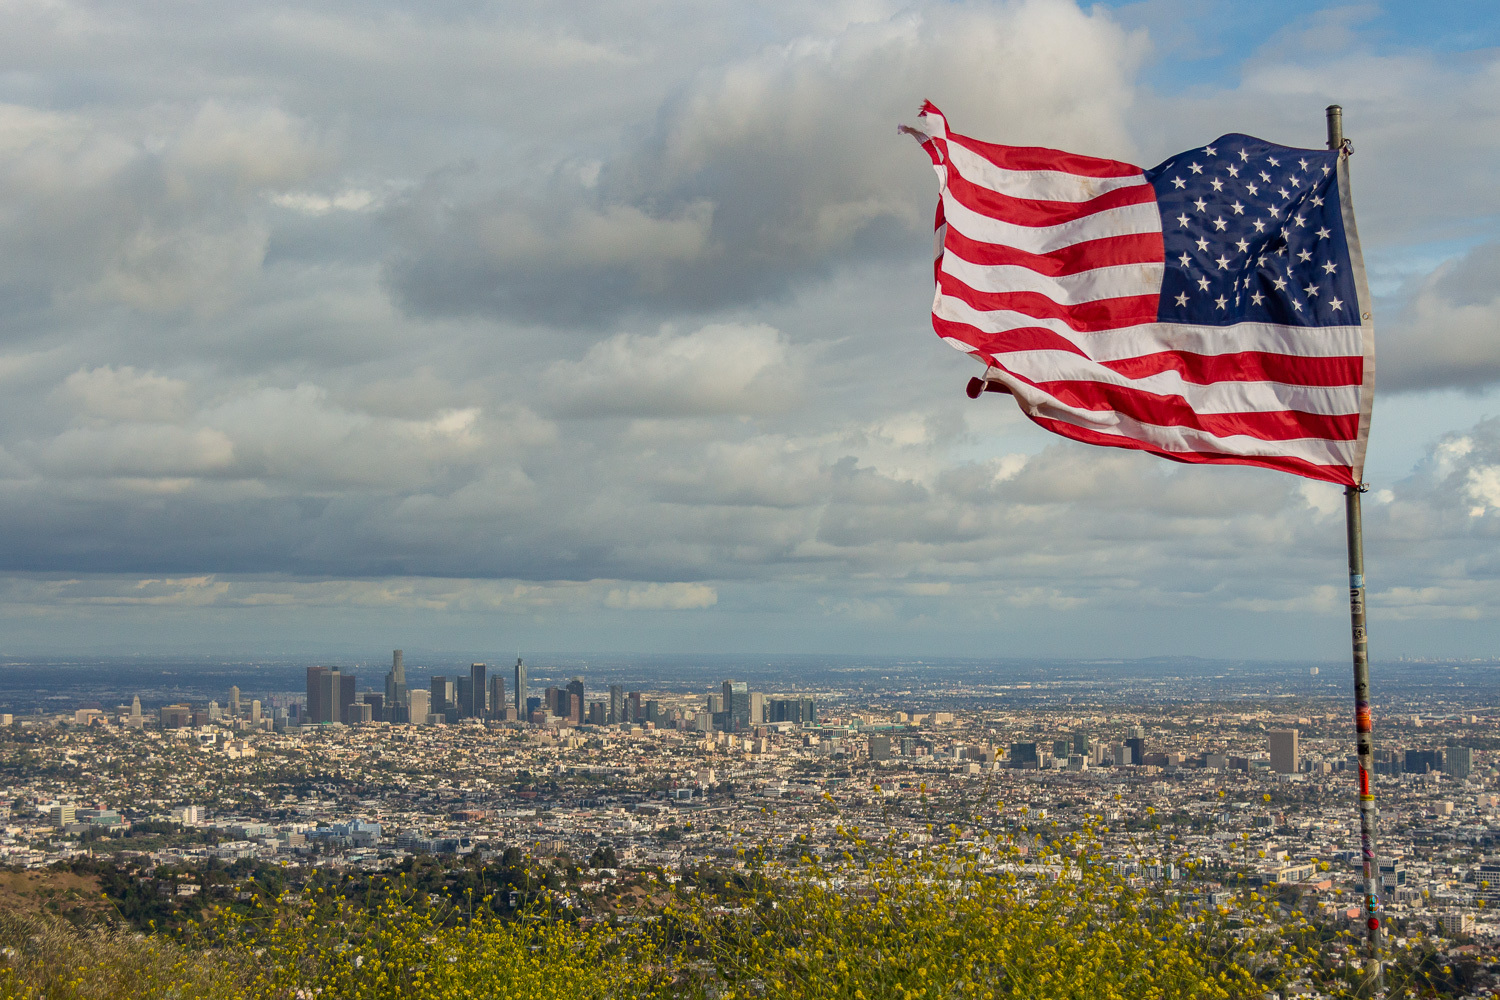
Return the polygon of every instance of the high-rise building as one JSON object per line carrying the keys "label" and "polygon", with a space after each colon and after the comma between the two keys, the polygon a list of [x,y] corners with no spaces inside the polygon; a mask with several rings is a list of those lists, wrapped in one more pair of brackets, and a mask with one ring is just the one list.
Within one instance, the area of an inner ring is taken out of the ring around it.
{"label": "high-rise building", "polygon": [[471,718],[474,714],[474,696],[472,676],[465,674],[455,678],[455,682],[457,718]]}
{"label": "high-rise building", "polygon": [[635,691],[627,693],[625,717],[620,721],[633,724],[642,720],[642,692]]}
{"label": "high-rise building", "polygon": [[[583,712],[585,707],[585,686],[582,677],[574,677],[566,686],[567,694],[571,697],[577,697],[579,706],[579,716],[578,721],[581,722]],[[571,707],[571,702],[566,703]]]}
{"label": "high-rise building", "polygon": [[1071,754],[1072,748],[1072,743],[1070,739],[1060,739],[1053,741],[1052,750],[1053,756],[1057,758],[1066,758]]}
{"label": "high-rise building", "polygon": [[722,711],[726,714],[726,730],[739,731],[748,728],[750,715],[748,683],[725,680],[722,685]]}
{"label": "high-rise building", "polygon": [[411,723],[420,725],[427,724],[427,718],[430,713],[430,691],[416,689],[408,691],[408,718]]}
{"label": "high-rise building", "polygon": [[1014,743],[1010,744],[1008,757],[1012,768],[1035,769],[1039,766],[1039,757],[1036,742]]}
{"label": "high-rise building", "polygon": [[1299,769],[1299,730],[1295,729],[1273,730],[1268,732],[1268,749],[1270,753],[1271,767],[1276,773],[1287,774],[1297,773]]}
{"label": "high-rise building", "polygon": [[528,717],[529,711],[527,705],[529,694],[527,683],[527,671],[522,659],[518,656],[514,670],[514,692],[515,704],[519,718],[524,720]]}
{"label": "high-rise building", "polygon": [[1405,772],[1419,774],[1431,772],[1438,772],[1444,770],[1444,751],[1436,749],[1405,751]]}
{"label": "high-rise building", "polygon": [[595,701],[588,704],[587,720],[590,725],[601,726],[606,724],[607,712],[606,703],[602,701]]}
{"label": "high-rise building", "polygon": [[1443,765],[1443,773],[1459,779],[1465,779],[1470,776],[1472,769],[1472,749],[1465,747],[1450,747],[1445,749]]}
{"label": "high-rise building", "polygon": [[1088,733],[1080,731],[1073,734],[1072,739],[1072,753],[1078,755],[1082,755],[1086,756],[1090,754],[1090,743]]}
{"label": "high-rise building", "polygon": [[766,710],[766,699],[763,693],[752,691],[749,696],[749,721],[752,726],[759,725],[765,722],[767,717]]}
{"label": "high-rise building", "polygon": [[[1129,759],[1127,763],[1134,765],[1144,764],[1146,753],[1145,747],[1146,743],[1144,736],[1132,736],[1125,741],[1125,745]],[[1133,732],[1144,732],[1138,726]]]}
{"label": "high-rise building", "polygon": [[384,704],[388,707],[389,721],[396,723],[408,722],[406,708],[408,702],[403,650],[393,650],[392,667],[386,676]]}
{"label": "high-rise building", "polygon": [[241,717],[241,693],[238,686],[231,686],[229,701],[230,718],[237,719]]}
{"label": "high-rise building", "polygon": [[388,721],[385,717],[384,693],[370,691],[365,693],[362,701],[370,706],[371,714],[370,721],[377,722]]}
{"label": "high-rise building", "polygon": [[892,738],[888,735],[872,735],[869,739],[869,755],[871,760],[876,761],[890,760],[892,753]]}
{"label": "high-rise building", "polygon": [[623,688],[617,684],[610,684],[609,690],[608,715],[607,719],[609,724],[618,724],[625,721],[624,717],[625,705]]}
{"label": "high-rise building", "polygon": [[488,715],[490,707],[487,701],[488,689],[486,679],[487,667],[486,663],[472,663],[470,669],[470,684],[472,692],[473,703],[471,707],[470,717],[479,718],[484,718]]}
{"label": "high-rise building", "polygon": [[446,715],[449,708],[456,706],[456,693],[453,679],[448,677],[434,676],[430,682],[430,697],[428,707],[428,713],[438,715]]}
{"label": "high-rise building", "polygon": [[347,724],[351,722],[351,707],[357,703],[357,676],[353,674],[338,674],[337,703],[337,713],[333,721],[339,721]]}
{"label": "high-rise building", "polygon": [[132,719],[142,719],[142,705],[138,694],[133,697],[130,714]]}
{"label": "high-rise building", "polygon": [[250,703],[250,721],[255,724],[259,724],[262,719],[262,704],[260,700],[252,700]]}
{"label": "high-rise building", "polygon": [[505,682],[503,676],[498,673],[489,678],[489,695],[488,702],[489,718],[504,719],[507,705],[506,699]]}
{"label": "high-rise building", "polygon": [[302,717],[303,724],[314,724],[329,720],[327,706],[331,706],[331,687],[327,683],[330,672],[329,668],[321,666],[309,666],[306,670],[306,707]]}

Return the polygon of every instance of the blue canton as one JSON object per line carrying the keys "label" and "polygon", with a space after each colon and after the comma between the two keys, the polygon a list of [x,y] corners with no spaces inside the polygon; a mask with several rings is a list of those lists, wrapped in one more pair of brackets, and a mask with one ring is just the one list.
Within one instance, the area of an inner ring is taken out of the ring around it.
{"label": "blue canton", "polygon": [[1219,326],[1249,321],[1299,326],[1358,325],[1358,304],[1340,206],[1335,151],[1287,148],[1241,134],[1228,134],[1209,145],[1183,153],[1144,173],[1155,190],[1163,227],[1165,266],[1158,318],[1163,322]]}

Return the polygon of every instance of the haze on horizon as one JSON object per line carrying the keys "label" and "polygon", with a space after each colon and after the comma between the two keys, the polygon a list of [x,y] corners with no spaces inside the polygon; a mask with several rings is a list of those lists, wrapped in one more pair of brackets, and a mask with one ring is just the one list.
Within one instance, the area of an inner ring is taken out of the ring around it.
{"label": "haze on horizon", "polygon": [[1373,656],[1492,656],[1500,645],[1500,335],[1500,11],[1462,5],[1132,2],[691,5],[677,0],[400,8],[386,3],[133,5],[22,0],[0,18],[0,653],[427,648],[1331,659],[1347,656],[1342,505],[1337,489],[1261,470],[1187,467],[1048,437],[1002,399],[964,397],[972,365],[930,332],[932,174],[919,150],[894,132],[929,97],[967,134],[1151,163],[1232,130],[1305,147],[1322,143],[1324,105],[1344,105],[1359,222],[1377,302],[1378,380],[1365,519]]}

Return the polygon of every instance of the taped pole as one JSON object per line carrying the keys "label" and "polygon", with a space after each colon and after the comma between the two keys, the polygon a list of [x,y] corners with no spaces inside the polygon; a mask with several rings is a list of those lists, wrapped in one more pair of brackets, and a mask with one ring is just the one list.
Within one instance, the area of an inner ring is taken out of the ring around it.
{"label": "taped pole", "polygon": [[[1365,991],[1373,992],[1381,987],[1380,940],[1380,873],[1375,850],[1377,817],[1373,778],[1373,744],[1365,602],[1366,591],[1364,578],[1361,497],[1366,488],[1362,483],[1345,488],[1353,672],[1361,850],[1366,932]],[[1331,105],[1326,109],[1327,141],[1330,149],[1341,150],[1344,145],[1341,105]]]}

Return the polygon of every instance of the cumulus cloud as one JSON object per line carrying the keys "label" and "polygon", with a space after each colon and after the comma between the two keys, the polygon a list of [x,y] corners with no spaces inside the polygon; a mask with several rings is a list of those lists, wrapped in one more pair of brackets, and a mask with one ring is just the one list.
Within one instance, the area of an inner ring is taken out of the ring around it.
{"label": "cumulus cloud", "polygon": [[914,150],[894,140],[894,123],[913,116],[922,95],[936,99],[972,131],[1091,150],[1124,144],[1118,115],[1131,98],[1130,75],[1142,48],[1107,18],[1055,0],[996,6],[924,5],[897,16],[807,34],[701,75],[659,109],[656,125],[584,181],[560,169],[542,200],[487,190],[479,167],[436,175],[393,214],[402,248],[389,267],[392,285],[410,308],[426,313],[478,313],[564,324],[608,319],[626,311],[660,312],[664,305],[697,310],[747,301],[826,274],[843,262],[904,251],[931,216],[931,177],[913,166]]}

